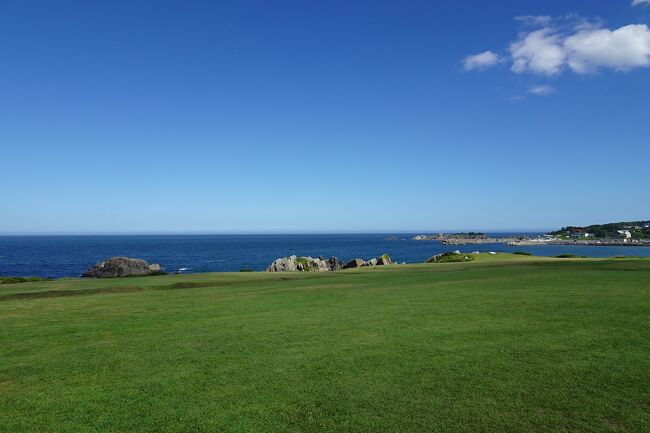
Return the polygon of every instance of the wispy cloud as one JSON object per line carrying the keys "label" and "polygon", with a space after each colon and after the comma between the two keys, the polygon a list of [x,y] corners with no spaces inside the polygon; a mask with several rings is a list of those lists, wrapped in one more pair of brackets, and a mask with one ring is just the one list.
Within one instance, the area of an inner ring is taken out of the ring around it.
{"label": "wispy cloud", "polygon": [[491,51],[486,51],[481,53],[467,56],[463,62],[464,69],[468,71],[476,69],[484,69],[495,65],[499,63],[500,59],[499,55]]}
{"label": "wispy cloud", "polygon": [[543,16],[525,15],[523,16],[519,16],[515,17],[515,20],[520,22],[525,25],[533,26],[548,25],[552,20],[552,16]]}
{"label": "wispy cloud", "polygon": [[632,5],[633,6],[650,5],[650,0],[633,0]]}
{"label": "wispy cloud", "polygon": [[525,94],[520,94],[510,97],[510,100],[515,101],[520,101],[526,99],[528,95],[539,96],[546,96],[551,94],[556,91],[555,87],[548,85],[536,85],[531,87],[527,90]]}
{"label": "wispy cloud", "polygon": [[555,88],[553,86],[549,85],[538,85],[531,87],[528,91],[528,93],[533,95],[540,96],[545,96],[551,94],[555,92]]}

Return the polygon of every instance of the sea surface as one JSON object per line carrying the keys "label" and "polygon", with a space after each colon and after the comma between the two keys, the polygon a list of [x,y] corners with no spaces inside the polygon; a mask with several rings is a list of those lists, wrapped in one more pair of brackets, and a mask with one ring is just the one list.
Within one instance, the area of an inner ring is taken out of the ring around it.
{"label": "sea surface", "polygon": [[[169,272],[175,272],[181,269],[185,273],[250,270],[262,271],[276,258],[295,254],[300,256],[325,257],[336,256],[345,261],[357,258],[367,259],[387,253],[397,262],[418,263],[437,253],[458,250],[465,252],[480,251],[511,252],[519,250],[538,255],[576,254],[592,257],[611,257],[621,255],[650,257],[650,247],[568,246],[552,246],[548,245],[512,247],[496,244],[445,246],[436,241],[413,241],[409,239],[416,234],[386,234],[295,235],[145,235],[65,236],[0,236],[0,276],[76,277],[97,262],[113,256],[124,256],[142,258],[152,263],[159,263]],[[508,236],[513,233],[499,233],[494,236]],[[388,240],[392,236],[405,240]]]}

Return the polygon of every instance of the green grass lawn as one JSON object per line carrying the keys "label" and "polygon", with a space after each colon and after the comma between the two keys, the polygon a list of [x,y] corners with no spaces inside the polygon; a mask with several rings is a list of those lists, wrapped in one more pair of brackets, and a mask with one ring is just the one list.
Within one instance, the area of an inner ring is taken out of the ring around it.
{"label": "green grass lawn", "polygon": [[242,273],[183,275],[105,280],[64,280],[0,285],[0,432],[374,432],[650,432],[650,259],[597,260],[540,258],[508,255],[480,256],[474,262],[391,266],[318,274]]}

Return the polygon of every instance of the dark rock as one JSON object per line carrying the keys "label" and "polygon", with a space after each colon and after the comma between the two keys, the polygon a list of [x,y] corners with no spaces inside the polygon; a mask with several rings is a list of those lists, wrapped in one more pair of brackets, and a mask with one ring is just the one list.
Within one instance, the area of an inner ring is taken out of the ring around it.
{"label": "dark rock", "polygon": [[349,262],[343,266],[343,269],[347,269],[358,268],[364,266],[366,262],[361,259],[358,259],[358,258]]}
{"label": "dark rock", "polygon": [[327,261],[330,271],[337,271],[343,269],[344,263],[336,257],[332,255]]}
{"label": "dark rock", "polygon": [[393,262],[389,255],[387,254],[385,254],[383,255],[377,259],[377,265],[389,265],[393,263]]}
{"label": "dark rock", "polygon": [[156,264],[149,265],[144,259],[121,257],[113,257],[105,261],[98,263],[83,274],[82,277],[95,278],[108,278],[151,275],[161,273],[163,268]]}

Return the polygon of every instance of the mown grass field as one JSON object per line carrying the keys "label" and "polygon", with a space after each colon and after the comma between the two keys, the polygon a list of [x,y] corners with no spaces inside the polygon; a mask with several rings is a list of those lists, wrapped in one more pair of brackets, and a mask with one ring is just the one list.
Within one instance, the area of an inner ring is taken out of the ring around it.
{"label": "mown grass field", "polygon": [[0,432],[503,432],[650,432],[650,260],[634,259],[607,260],[551,259],[498,255],[461,263],[392,266],[322,274],[202,274],[104,280],[66,280],[0,285]]}

